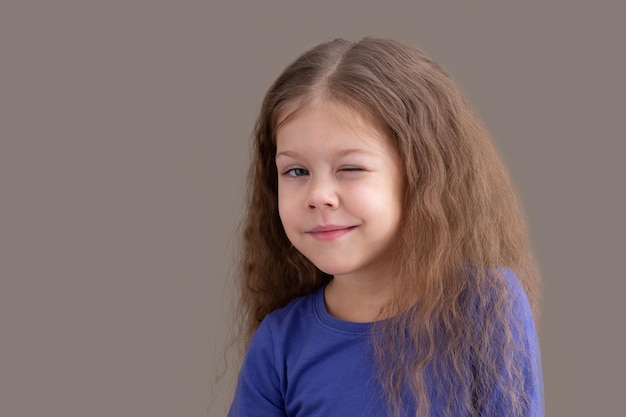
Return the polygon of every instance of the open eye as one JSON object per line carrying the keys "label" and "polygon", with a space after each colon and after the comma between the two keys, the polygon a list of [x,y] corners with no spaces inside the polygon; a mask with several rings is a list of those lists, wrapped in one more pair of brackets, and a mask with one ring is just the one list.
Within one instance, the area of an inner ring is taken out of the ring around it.
{"label": "open eye", "polygon": [[284,171],[282,175],[293,177],[297,177],[309,175],[309,171],[303,168],[291,168],[285,171]]}

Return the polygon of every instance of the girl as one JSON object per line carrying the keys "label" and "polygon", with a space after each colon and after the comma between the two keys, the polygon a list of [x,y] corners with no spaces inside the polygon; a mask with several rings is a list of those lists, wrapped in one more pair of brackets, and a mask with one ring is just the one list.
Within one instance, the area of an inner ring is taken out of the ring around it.
{"label": "girl", "polygon": [[288,66],[267,92],[255,130],[245,234],[240,299],[247,349],[229,416],[289,417],[440,416],[543,416],[542,381],[538,343],[534,324],[538,306],[538,276],[529,248],[523,216],[508,177],[485,130],[445,70],[418,49],[397,41],[368,38],[356,43],[337,40],[314,47]]}

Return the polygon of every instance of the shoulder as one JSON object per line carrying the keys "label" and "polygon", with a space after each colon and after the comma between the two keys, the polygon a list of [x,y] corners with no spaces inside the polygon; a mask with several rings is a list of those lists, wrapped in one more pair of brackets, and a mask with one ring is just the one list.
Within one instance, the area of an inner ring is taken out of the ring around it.
{"label": "shoulder", "polygon": [[493,267],[482,270],[471,269],[469,275],[472,280],[475,276],[480,277],[475,285],[466,286],[466,296],[462,299],[466,313],[471,321],[478,325],[484,322],[486,316],[495,316],[508,321],[533,321],[532,310],[525,290],[516,273],[510,267]]}
{"label": "shoulder", "polygon": [[512,315],[527,325],[532,324],[534,327],[534,320],[530,304],[526,292],[517,276],[515,272],[509,268],[498,268],[498,275],[502,278],[507,289],[508,294],[507,298]]}
{"label": "shoulder", "polygon": [[286,306],[276,310],[267,315],[262,321],[253,335],[248,348],[248,354],[261,350],[273,350],[279,347],[287,341],[294,338],[304,329],[309,328],[315,313],[315,305],[319,290],[296,299],[291,302]]}
{"label": "shoulder", "polygon": [[276,331],[284,332],[301,325],[303,321],[310,322],[314,316],[317,299],[323,289],[319,289],[292,301],[288,305],[272,312],[265,317],[263,321],[266,327],[270,327]]}

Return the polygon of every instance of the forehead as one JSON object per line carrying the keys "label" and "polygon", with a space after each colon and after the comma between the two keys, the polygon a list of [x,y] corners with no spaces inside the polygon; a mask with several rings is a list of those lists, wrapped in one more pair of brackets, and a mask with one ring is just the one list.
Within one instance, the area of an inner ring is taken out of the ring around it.
{"label": "forehead", "polygon": [[320,101],[306,103],[298,107],[289,109],[282,114],[276,130],[276,141],[277,149],[296,144],[320,145],[320,141],[312,139],[326,138],[322,143],[327,143],[334,139],[335,144],[339,138],[341,142],[366,145],[372,144],[372,139],[380,143],[376,145],[389,145],[389,136],[386,129],[379,123],[372,118],[353,108],[336,102]]}

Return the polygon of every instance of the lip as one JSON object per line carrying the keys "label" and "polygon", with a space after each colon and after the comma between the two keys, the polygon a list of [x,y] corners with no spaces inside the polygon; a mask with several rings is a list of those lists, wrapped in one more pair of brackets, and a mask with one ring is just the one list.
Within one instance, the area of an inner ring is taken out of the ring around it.
{"label": "lip", "polygon": [[328,225],[320,225],[306,232],[308,234],[314,238],[320,240],[325,241],[334,240],[349,233],[358,226],[350,226]]}

